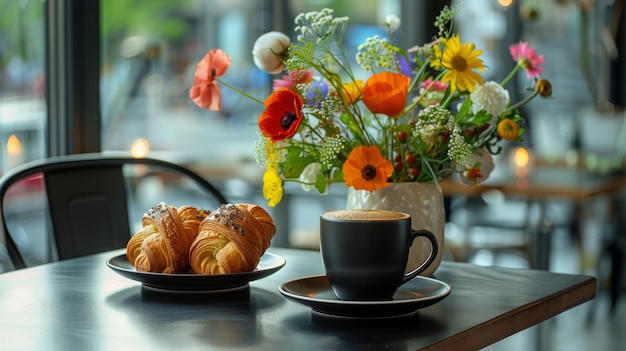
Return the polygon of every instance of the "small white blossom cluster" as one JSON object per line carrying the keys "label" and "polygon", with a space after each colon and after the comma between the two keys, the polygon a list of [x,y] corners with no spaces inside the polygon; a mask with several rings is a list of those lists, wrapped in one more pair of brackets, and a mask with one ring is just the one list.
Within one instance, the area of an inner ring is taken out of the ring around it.
{"label": "small white blossom cluster", "polygon": [[417,45],[410,48],[407,51],[408,54],[414,54],[418,56],[429,56],[434,55],[434,48],[435,46],[440,44],[440,39],[427,43],[421,46]]}
{"label": "small white blossom cluster", "polygon": [[332,119],[332,116],[336,113],[342,111],[344,107],[343,102],[337,94],[335,89],[330,85],[328,94],[324,100],[321,103],[320,111],[322,115],[328,117],[328,119]]}
{"label": "small white blossom cluster", "polygon": [[273,162],[274,157],[278,151],[276,144],[272,142],[270,138],[264,136],[257,130],[257,139],[254,144],[254,154],[256,163],[261,167],[265,168],[269,162]]}
{"label": "small white blossom cluster", "polygon": [[461,134],[460,128],[457,124],[452,121],[449,127],[451,127],[450,132],[450,137],[448,153],[450,160],[461,166],[465,168],[471,167],[472,154],[473,152],[471,146],[467,144],[464,138]]}
{"label": "small white blossom cluster", "polygon": [[413,135],[428,143],[432,143],[435,136],[441,132],[449,130],[448,126],[450,123],[454,124],[454,115],[448,110],[434,105],[430,105],[420,112],[413,131]]}
{"label": "small white blossom cluster", "polygon": [[422,140],[429,143],[436,143],[438,134],[444,132],[449,132],[450,134],[448,153],[450,160],[464,167],[468,167],[472,157],[472,149],[461,134],[461,128],[455,123],[454,116],[448,109],[442,108],[436,105],[430,105],[420,112],[413,131],[414,136],[418,137]]}
{"label": "small white blossom cluster", "polygon": [[320,159],[321,163],[329,168],[331,168],[334,163],[336,159],[338,154],[344,149],[346,144],[346,140],[341,136],[337,136],[333,137],[326,137],[320,147]]}
{"label": "small white blossom cluster", "polygon": [[387,39],[376,36],[366,38],[366,42],[358,46],[358,51],[356,55],[356,61],[365,71],[371,71],[375,65],[384,69],[390,69],[396,66],[396,58],[393,50],[393,46]]}
{"label": "small white blossom cluster", "polygon": [[325,8],[325,9],[318,11],[313,11],[305,13],[300,13],[295,19],[296,26],[294,30],[298,33],[297,40],[301,42],[310,41],[319,43],[320,42],[329,36],[334,36],[337,38],[342,38],[348,23],[349,19],[348,17],[340,17],[334,18],[332,9]]}
{"label": "small white blossom cluster", "polygon": [[447,109],[440,107],[437,105],[428,105],[425,109],[421,110],[418,116],[418,123],[415,127],[421,123],[428,124],[432,124],[440,126],[445,125],[451,117],[454,117],[451,111]]}
{"label": "small white blossom cluster", "polygon": [[459,11],[462,5],[462,1],[457,1],[451,8],[447,5],[443,8],[441,12],[436,18],[434,24],[438,29],[438,37],[442,37],[446,35],[445,34],[449,22],[453,21],[455,17]]}
{"label": "small white blossom cluster", "polygon": [[314,56],[315,50],[315,46],[313,42],[307,42],[303,43],[292,43],[291,45],[290,54],[288,58],[285,62],[285,66],[288,71],[301,70],[306,70],[310,67],[310,63]]}

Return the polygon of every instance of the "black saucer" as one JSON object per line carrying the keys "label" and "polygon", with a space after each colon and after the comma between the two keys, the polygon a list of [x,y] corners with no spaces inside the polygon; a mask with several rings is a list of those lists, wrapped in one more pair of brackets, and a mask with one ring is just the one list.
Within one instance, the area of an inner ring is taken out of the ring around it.
{"label": "black saucer", "polygon": [[447,284],[436,279],[418,276],[398,289],[392,300],[388,301],[346,301],[337,299],[325,275],[300,278],[286,282],[280,285],[279,292],[291,301],[310,307],[313,313],[322,317],[345,319],[379,319],[408,317],[417,313],[419,309],[426,307],[438,302],[447,296],[451,291],[451,287]]}

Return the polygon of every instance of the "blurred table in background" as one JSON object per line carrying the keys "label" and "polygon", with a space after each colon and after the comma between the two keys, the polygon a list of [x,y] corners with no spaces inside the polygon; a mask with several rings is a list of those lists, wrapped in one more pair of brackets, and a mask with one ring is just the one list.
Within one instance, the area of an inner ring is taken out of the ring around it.
{"label": "blurred table in background", "polygon": [[496,170],[485,183],[475,186],[469,186],[461,182],[458,177],[450,177],[440,183],[445,197],[472,197],[481,196],[491,191],[498,191],[507,198],[520,199],[527,202],[528,206],[535,203],[539,208],[539,218],[533,223],[527,223],[533,228],[525,228],[529,236],[529,259],[532,268],[548,270],[550,265],[550,259],[552,228],[548,223],[546,207],[549,201],[561,200],[570,201],[574,208],[569,227],[580,248],[582,244],[580,240],[580,222],[582,218],[582,205],[598,198],[605,198],[608,202],[607,223],[609,243],[599,254],[604,254],[606,249],[611,256],[610,288],[612,297],[612,310],[617,300],[623,279],[625,227],[626,207],[624,198],[626,187],[626,168],[621,168],[610,172],[602,173],[590,170],[579,163],[538,160],[534,160],[528,169],[518,173],[515,165],[497,165]]}

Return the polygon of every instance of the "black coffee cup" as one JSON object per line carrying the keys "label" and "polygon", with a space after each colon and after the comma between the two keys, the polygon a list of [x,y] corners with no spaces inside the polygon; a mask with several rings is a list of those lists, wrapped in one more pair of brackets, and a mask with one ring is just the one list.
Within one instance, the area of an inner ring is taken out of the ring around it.
{"label": "black coffee cup", "polygon": [[[320,248],[326,275],[336,296],[342,300],[368,301],[373,300],[392,300],[395,292],[401,285],[414,278],[431,265],[439,250],[435,235],[427,230],[411,230],[411,215],[396,211],[351,209],[353,210],[335,210],[322,213],[320,219]],[[417,237],[424,237],[430,241],[432,249],[429,256],[422,264],[406,273],[409,254],[409,248]]]}

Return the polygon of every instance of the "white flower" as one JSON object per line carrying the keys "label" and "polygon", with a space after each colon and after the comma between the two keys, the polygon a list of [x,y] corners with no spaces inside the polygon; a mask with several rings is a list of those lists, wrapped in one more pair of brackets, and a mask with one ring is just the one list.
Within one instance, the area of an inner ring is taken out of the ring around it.
{"label": "white flower", "polygon": [[474,185],[482,183],[487,180],[490,175],[495,167],[493,160],[492,154],[483,147],[474,151],[472,154],[472,159],[471,161],[472,167],[476,167],[480,169],[481,177],[471,178],[467,177],[467,171],[461,173],[461,177],[460,178],[463,183],[470,185]]}
{"label": "white flower", "polygon": [[507,90],[503,88],[500,84],[494,81],[488,81],[482,85],[476,86],[474,90],[470,95],[470,99],[472,102],[472,112],[475,114],[482,110],[484,110],[492,116],[490,123],[493,125],[497,125],[498,118],[504,111],[505,113],[509,100],[509,94]]}
{"label": "white flower", "polygon": [[315,184],[317,180],[317,177],[322,167],[322,164],[318,162],[313,162],[315,163],[311,163],[304,168],[298,180],[301,181],[303,190],[307,192],[316,189]]}
{"label": "white flower", "polygon": [[399,27],[401,22],[399,17],[395,15],[391,14],[388,14],[385,19],[385,23],[390,30],[397,30]]}
{"label": "white flower", "polygon": [[260,69],[271,74],[276,74],[281,72],[284,68],[283,63],[279,56],[281,54],[286,50],[290,43],[289,37],[282,33],[275,31],[262,34],[256,41],[253,47],[252,54],[255,65]]}

